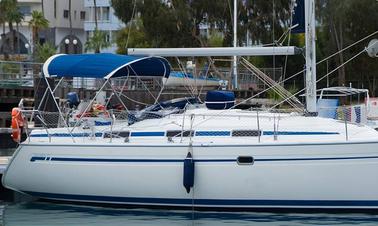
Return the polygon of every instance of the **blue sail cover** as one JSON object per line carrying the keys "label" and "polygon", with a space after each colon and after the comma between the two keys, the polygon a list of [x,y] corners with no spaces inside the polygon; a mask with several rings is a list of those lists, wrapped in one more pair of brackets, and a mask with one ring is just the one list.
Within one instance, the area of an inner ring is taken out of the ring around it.
{"label": "blue sail cover", "polygon": [[146,57],[121,55],[106,53],[100,53],[98,54],[77,54],[71,55],[61,54],[50,57],[43,66],[43,72],[46,77],[73,77],[96,78],[103,78],[108,79],[112,77],[135,76],[161,76],[168,77],[170,73],[170,66],[168,62],[165,58],[155,56],[153,57]]}
{"label": "blue sail cover", "polygon": [[293,18],[292,22],[292,26],[297,25],[296,27],[291,30],[291,33],[305,33],[305,1],[303,0],[296,0],[295,2]]}

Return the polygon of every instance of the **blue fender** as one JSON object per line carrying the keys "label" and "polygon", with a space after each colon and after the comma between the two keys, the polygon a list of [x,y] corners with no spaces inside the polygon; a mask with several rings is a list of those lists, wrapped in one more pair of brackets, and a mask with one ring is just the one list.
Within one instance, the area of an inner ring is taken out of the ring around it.
{"label": "blue fender", "polygon": [[183,185],[188,193],[190,193],[190,191],[194,184],[195,165],[194,161],[190,152],[189,151],[185,159],[184,160],[183,179]]}

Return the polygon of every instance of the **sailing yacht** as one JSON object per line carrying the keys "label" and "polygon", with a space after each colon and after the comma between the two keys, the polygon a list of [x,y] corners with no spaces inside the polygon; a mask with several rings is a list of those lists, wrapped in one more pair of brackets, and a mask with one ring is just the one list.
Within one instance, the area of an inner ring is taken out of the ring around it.
{"label": "sailing yacht", "polygon": [[[235,109],[235,97],[231,91],[211,91],[207,93],[205,103],[189,103],[180,111],[172,111],[155,118],[147,117],[132,123],[124,122],[98,127],[82,126],[34,130],[15,152],[2,178],[3,185],[10,189],[37,197],[46,199],[93,203],[102,203],[180,208],[241,209],[285,208],[306,209],[316,208],[333,209],[378,209],[378,179],[374,173],[378,171],[378,135],[375,130],[362,124],[349,123],[345,120],[316,117],[315,48],[315,38],[308,34],[306,53],[307,114],[293,112],[289,113]],[[55,55],[44,64],[44,77],[89,77],[104,78],[106,85],[114,77],[133,75],[169,77],[170,65],[164,58],[155,56],[142,57],[105,54]],[[308,32],[314,34],[314,16],[312,12],[312,22],[306,24]],[[313,1],[307,0],[307,7],[314,6]],[[15,114],[15,120],[20,120]]]}

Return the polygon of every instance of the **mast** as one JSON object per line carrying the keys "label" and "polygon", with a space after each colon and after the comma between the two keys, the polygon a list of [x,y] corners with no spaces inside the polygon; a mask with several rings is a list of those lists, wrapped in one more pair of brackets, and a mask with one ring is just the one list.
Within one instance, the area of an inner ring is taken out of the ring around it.
{"label": "mast", "polygon": [[305,24],[306,50],[305,54],[306,60],[306,74],[305,78],[306,82],[306,108],[310,115],[316,115],[317,111],[316,102],[317,101],[316,96],[316,51],[315,40],[316,36],[315,29],[315,4],[314,0],[305,0]]}
{"label": "mast", "polygon": [[[237,47],[237,0],[234,0],[234,4],[233,21],[233,46],[236,47]],[[238,89],[238,83],[237,66],[237,57],[235,54],[233,57],[233,67],[234,85],[234,89]]]}

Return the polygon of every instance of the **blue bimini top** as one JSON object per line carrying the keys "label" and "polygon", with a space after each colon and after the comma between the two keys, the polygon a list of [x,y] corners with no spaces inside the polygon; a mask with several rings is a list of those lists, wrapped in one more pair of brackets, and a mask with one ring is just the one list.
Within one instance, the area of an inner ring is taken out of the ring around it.
{"label": "blue bimini top", "polygon": [[168,61],[164,58],[156,56],[148,56],[144,57],[136,56],[122,55],[107,53],[101,53],[97,54],[75,54],[71,55],[63,54],[52,55],[43,65],[43,72],[45,77],[72,77],[95,78],[101,78],[108,79],[114,77],[137,76],[152,76],[169,77],[171,67]]}

